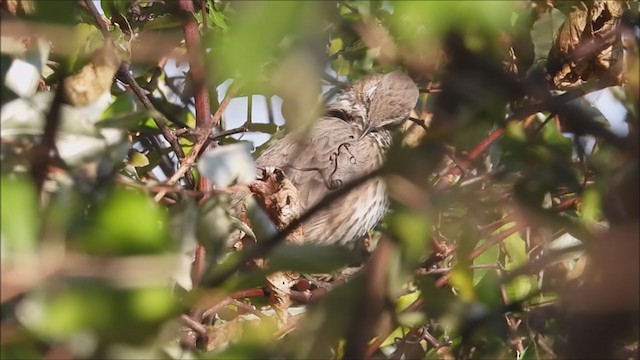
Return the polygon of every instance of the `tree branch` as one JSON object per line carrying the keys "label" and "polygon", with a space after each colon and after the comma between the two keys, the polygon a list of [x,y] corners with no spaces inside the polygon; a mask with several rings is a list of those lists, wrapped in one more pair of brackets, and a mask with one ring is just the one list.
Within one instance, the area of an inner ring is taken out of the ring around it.
{"label": "tree branch", "polygon": [[[129,86],[142,103],[145,108],[154,112],[159,113],[155,108],[147,96],[145,91],[135,80],[129,69],[129,64],[122,62],[118,70],[117,75],[123,82]],[[183,159],[185,155],[179,143],[177,138],[173,132],[168,126],[165,121],[159,120],[155,117],[151,117],[158,127],[166,140],[170,145],[172,149],[176,154],[179,159]],[[85,5],[89,9],[106,41],[114,42],[110,36],[106,22],[97,10],[91,0],[84,0]],[[187,179],[193,184],[193,178],[190,174]]]}

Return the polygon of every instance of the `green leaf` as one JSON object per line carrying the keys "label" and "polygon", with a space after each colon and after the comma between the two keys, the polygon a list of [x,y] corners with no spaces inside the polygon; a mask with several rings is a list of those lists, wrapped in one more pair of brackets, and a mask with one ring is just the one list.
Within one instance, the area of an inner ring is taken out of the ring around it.
{"label": "green leaf", "polygon": [[133,93],[126,92],[116,97],[114,102],[103,112],[101,119],[107,119],[119,115],[130,113],[136,110],[136,105]]}
{"label": "green leaf", "polygon": [[424,324],[427,320],[426,316],[422,312],[406,312],[399,314],[397,318],[399,323],[404,326],[409,327],[417,326],[421,324]]}
{"label": "green leaf", "polygon": [[518,122],[509,122],[506,127],[506,136],[507,136],[511,139],[521,142],[525,142],[527,138],[525,133],[524,130],[522,123]]}
{"label": "green leaf", "polygon": [[379,347],[382,348],[394,344],[399,338],[403,338],[404,335],[409,331],[410,331],[410,328],[404,326],[400,326],[395,329],[395,330],[391,332],[387,338],[381,343]]}
{"label": "green leaf", "polygon": [[356,263],[358,257],[351,251],[342,247],[332,245],[330,246],[322,246],[310,244],[298,245],[286,244],[282,244],[273,251],[269,258],[269,271],[294,271],[306,273],[329,273],[350,264]]}
{"label": "green leaf", "polygon": [[421,292],[419,291],[415,291],[408,294],[399,297],[396,303],[396,309],[397,311],[401,311],[408,307],[410,305],[420,297]]}
{"label": "green leaf", "polygon": [[534,52],[535,54],[534,63],[541,59],[546,59],[558,33],[560,27],[566,19],[565,15],[558,9],[551,7],[551,10],[540,17],[534,24],[531,30],[531,36],[534,46]]}
{"label": "green leaf", "polygon": [[505,286],[507,297],[509,302],[515,302],[521,300],[527,296],[533,291],[537,288],[537,281],[535,276],[531,275],[521,275],[513,279],[510,283]]}
{"label": "green leaf", "polygon": [[126,129],[132,131],[141,131],[154,133],[157,132],[157,125],[151,117],[152,113],[147,110],[143,110],[135,112],[123,113],[111,117],[105,118],[96,123],[96,128],[113,128]]}
{"label": "green leaf", "polygon": [[582,222],[586,225],[594,225],[598,223],[601,219],[602,203],[602,199],[601,194],[595,186],[592,186],[585,189],[581,196],[579,216]]}
{"label": "green leaf", "polygon": [[129,165],[136,167],[143,167],[149,165],[149,159],[143,154],[137,151],[133,150],[129,155]]}
{"label": "green leaf", "polygon": [[[497,244],[492,246],[474,259],[473,262],[474,265],[493,265],[497,263],[500,254],[500,250]],[[473,269],[473,285],[476,286],[484,277],[489,271],[495,271],[492,269],[486,269],[480,268],[478,269]],[[477,248],[486,245],[486,240],[481,240],[476,247]]]}
{"label": "green leaf", "polygon": [[420,290],[421,294],[428,294],[428,296],[423,296],[424,301],[423,308],[429,318],[438,319],[446,315],[449,310],[460,302],[460,298],[456,297],[451,290],[444,287],[436,287],[435,280],[430,277],[421,277],[417,279],[417,285]]}
{"label": "green leaf", "polygon": [[486,273],[481,279],[475,286],[475,290],[479,301],[481,302],[489,308],[494,309],[499,307],[502,303],[500,292],[500,280],[495,270]]}
{"label": "green leaf", "polygon": [[175,298],[167,288],[153,287],[134,289],[119,289],[101,281],[74,280],[67,283],[65,289],[48,293],[39,293],[27,300],[29,309],[37,309],[37,312],[25,312],[23,319],[26,326],[44,338],[63,340],[80,332],[95,332],[105,341],[116,341],[137,343],[152,338],[163,321],[174,315],[177,309]]}
{"label": "green leaf", "polygon": [[460,264],[456,264],[450,272],[450,276],[449,283],[458,290],[459,295],[462,300],[466,302],[470,302],[476,300],[477,296],[474,288],[473,279],[473,274],[469,267]]}
{"label": "green leaf", "polygon": [[214,194],[203,204],[199,208],[196,225],[196,234],[197,238],[207,251],[207,256],[211,259],[217,259],[224,253],[227,247],[227,240],[233,229],[233,221],[229,215],[230,199],[227,194]]}
{"label": "green leaf", "polygon": [[129,311],[134,317],[136,319],[144,321],[157,321],[165,319],[169,315],[173,313],[176,309],[176,302],[169,289],[157,287],[149,287],[132,291],[129,298]]}
{"label": "green leaf", "polygon": [[386,222],[390,231],[395,234],[402,244],[402,249],[407,266],[411,266],[420,262],[425,257],[429,250],[429,241],[431,232],[429,219],[427,215],[423,213],[403,210],[399,210],[388,215]]}
{"label": "green leaf", "polygon": [[344,55],[339,55],[336,59],[331,62],[331,66],[334,71],[340,76],[346,76],[350,75],[351,71],[351,62],[345,59]]}
{"label": "green leaf", "polygon": [[329,51],[329,55],[333,55],[339,51],[343,50],[344,44],[342,38],[334,38],[330,40]]}
{"label": "green leaf", "polygon": [[[505,263],[505,268],[511,270],[521,266],[528,262],[528,258],[526,248],[526,244],[524,240],[518,231],[503,240],[503,244],[507,253],[508,257]],[[495,232],[499,233],[513,227],[516,223],[510,223],[503,226]]]}
{"label": "green leaf", "polygon": [[23,176],[16,177],[3,175],[0,183],[2,196],[0,196],[1,208],[1,231],[4,245],[10,254],[14,252],[32,252],[36,250],[37,244],[37,235],[39,227],[38,202],[34,187],[31,179]]}
{"label": "green leaf", "polygon": [[229,25],[228,27],[226,16],[221,12],[216,9],[213,3],[213,1],[209,0],[209,10],[210,8],[209,16],[213,24],[224,31],[230,30],[229,29]]}
{"label": "green leaf", "polygon": [[555,122],[550,121],[542,128],[541,132],[542,138],[546,144],[549,144],[552,148],[561,152],[564,156],[570,157],[572,153],[573,145],[572,140],[562,134]]}
{"label": "green leaf", "polygon": [[410,39],[418,43],[429,40],[436,41],[454,26],[466,31],[465,35],[472,41],[485,40],[491,40],[497,42],[497,34],[509,26],[509,21],[512,10],[511,6],[508,2],[500,1],[453,1],[449,2],[443,1],[403,1],[394,4],[393,28],[399,32],[399,36],[405,39]]}
{"label": "green leaf", "polygon": [[87,234],[80,240],[85,249],[91,253],[106,254],[119,254],[123,255],[153,253],[157,253],[167,250],[169,245],[166,224],[166,214],[151,199],[140,192],[118,188],[114,190],[98,208],[93,220],[93,226],[90,231],[91,235]]}
{"label": "green leaf", "polygon": [[160,164],[162,155],[167,155],[173,152],[172,147],[167,147],[160,150],[152,150],[147,153],[146,156],[149,162],[149,164],[145,166],[136,169],[139,176],[140,176],[152,170]]}

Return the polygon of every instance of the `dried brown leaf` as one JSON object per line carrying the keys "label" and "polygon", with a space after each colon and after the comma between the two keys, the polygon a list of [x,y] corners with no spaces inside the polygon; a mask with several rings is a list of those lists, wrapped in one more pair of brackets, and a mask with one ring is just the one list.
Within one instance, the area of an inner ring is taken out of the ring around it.
{"label": "dried brown leaf", "polygon": [[[303,209],[297,190],[281,170],[274,168],[263,169],[262,175],[256,181],[249,185],[249,188],[275,225],[280,232],[300,215]],[[291,304],[291,288],[299,278],[298,274],[290,272],[276,272],[266,277],[270,291],[269,303],[274,309],[278,317],[280,327],[288,323],[288,309]],[[299,244],[304,241],[303,227],[299,226],[285,238],[285,242]],[[262,262],[258,266],[265,266]]]}
{"label": "dried brown leaf", "polygon": [[[303,208],[296,188],[286,177],[282,171],[274,168],[264,169],[260,178],[248,186],[256,198],[266,211],[278,230],[283,230],[292,221],[300,216]],[[285,241],[290,243],[299,244],[304,241],[304,234],[301,226],[299,226],[286,237]]]}
{"label": "dried brown leaf", "polygon": [[618,28],[622,14],[628,6],[626,1],[613,1],[595,0],[588,6],[581,2],[579,6],[574,6],[568,17],[561,27],[557,38],[549,54],[547,68],[553,84],[557,89],[566,89],[582,85],[591,80],[617,83],[621,83],[623,57],[621,37]]}

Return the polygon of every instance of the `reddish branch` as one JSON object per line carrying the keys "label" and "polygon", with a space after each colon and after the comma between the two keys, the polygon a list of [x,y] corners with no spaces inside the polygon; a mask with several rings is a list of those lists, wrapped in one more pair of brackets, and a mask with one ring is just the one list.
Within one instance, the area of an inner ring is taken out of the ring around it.
{"label": "reddish branch", "polygon": [[[537,113],[543,111],[556,109],[567,102],[577,99],[588,93],[587,91],[580,89],[575,89],[558,96],[553,97],[549,97],[544,101],[524,107],[516,111],[506,119],[506,122],[516,121]],[[471,150],[465,158],[460,159],[457,165],[445,173],[443,177],[451,177],[456,178],[466,172],[474,161],[486,152],[505,132],[505,127],[494,130],[482,141]],[[435,190],[442,190],[450,185],[441,179],[435,186]],[[591,90],[592,91],[600,90],[608,84],[602,84]]]}
{"label": "reddish branch", "polygon": [[[193,15],[194,9],[192,0],[179,0],[178,6],[183,13],[184,19],[183,30],[188,54],[190,61],[190,69],[191,75],[194,81],[194,93],[197,127],[207,129],[215,127],[210,124],[212,120],[209,99],[209,94],[206,87],[206,78],[202,53],[202,48],[198,29],[198,25]],[[202,13],[204,18],[206,13]]]}

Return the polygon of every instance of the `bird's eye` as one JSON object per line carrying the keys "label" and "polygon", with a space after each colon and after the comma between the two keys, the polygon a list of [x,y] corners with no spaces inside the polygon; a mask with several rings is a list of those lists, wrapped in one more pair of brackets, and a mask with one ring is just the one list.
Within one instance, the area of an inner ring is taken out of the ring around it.
{"label": "bird's eye", "polygon": [[326,112],[327,116],[338,118],[345,121],[349,121],[353,119],[351,117],[345,110],[339,109],[330,109]]}

